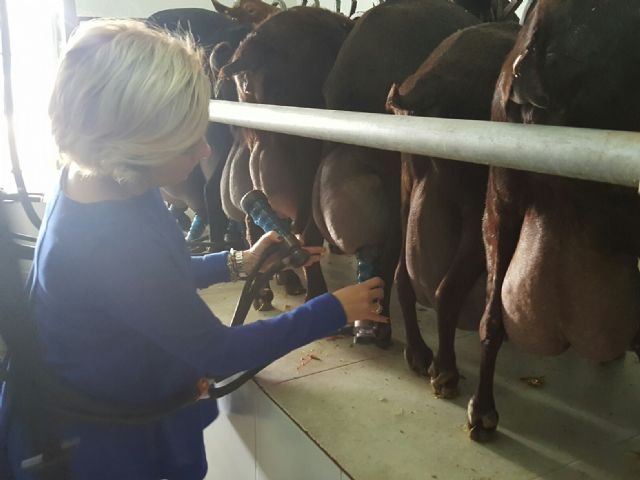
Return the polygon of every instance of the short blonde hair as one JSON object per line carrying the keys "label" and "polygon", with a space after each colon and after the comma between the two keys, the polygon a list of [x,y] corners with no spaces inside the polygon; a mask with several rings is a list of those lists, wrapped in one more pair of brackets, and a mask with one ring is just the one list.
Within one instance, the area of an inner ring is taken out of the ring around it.
{"label": "short blonde hair", "polygon": [[79,26],[70,39],[59,67],[49,107],[53,135],[60,151],[62,164],[73,162],[89,175],[100,174],[109,176],[121,183],[126,182],[139,183],[146,167],[167,163],[188,150],[205,134],[208,121],[208,101],[210,97],[210,82],[202,67],[202,52],[188,34],[179,36],[153,28],[140,21],[121,19],[100,19],[86,22]]}

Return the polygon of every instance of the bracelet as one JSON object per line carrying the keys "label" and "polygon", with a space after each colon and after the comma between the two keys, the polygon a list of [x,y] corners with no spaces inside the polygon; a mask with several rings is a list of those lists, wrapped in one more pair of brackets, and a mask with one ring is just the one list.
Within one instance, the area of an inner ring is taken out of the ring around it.
{"label": "bracelet", "polygon": [[247,278],[247,274],[244,267],[244,252],[231,249],[230,250],[227,257],[227,266],[230,273],[231,280],[234,281]]}

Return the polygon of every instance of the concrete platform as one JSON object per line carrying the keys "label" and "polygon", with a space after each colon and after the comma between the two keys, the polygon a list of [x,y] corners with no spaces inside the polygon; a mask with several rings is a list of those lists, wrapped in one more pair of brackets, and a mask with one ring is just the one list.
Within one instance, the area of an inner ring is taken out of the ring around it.
{"label": "concrete platform", "polygon": [[[224,416],[207,431],[207,446],[210,453],[210,478],[255,479],[334,479],[349,478],[368,480],[415,479],[440,479],[623,480],[640,479],[640,363],[633,354],[607,365],[596,365],[575,357],[570,351],[558,357],[538,357],[522,353],[507,343],[500,352],[496,374],[496,402],[502,419],[494,442],[482,445],[470,441],[465,431],[466,405],[478,382],[479,345],[476,332],[459,332],[456,343],[459,366],[462,375],[461,394],[456,400],[435,399],[427,379],[410,372],[403,359],[404,333],[396,297],[391,304],[394,345],[386,351],[372,346],[352,346],[350,338],[326,338],[290,353],[261,372],[254,383],[221,402]],[[242,284],[217,285],[202,292],[203,297],[221,318],[230,318]],[[350,283],[355,271],[353,257],[330,255],[324,262],[326,277],[331,290]],[[419,317],[425,340],[433,347],[437,345],[434,311],[421,307]],[[221,445],[231,446],[230,434],[246,448],[230,465],[238,465],[238,469],[219,476],[224,465],[234,454],[219,455]],[[276,288],[275,306],[282,311],[291,308],[301,301]],[[521,380],[525,377],[543,377],[545,386],[536,388]],[[266,315],[251,312],[249,321]]]}

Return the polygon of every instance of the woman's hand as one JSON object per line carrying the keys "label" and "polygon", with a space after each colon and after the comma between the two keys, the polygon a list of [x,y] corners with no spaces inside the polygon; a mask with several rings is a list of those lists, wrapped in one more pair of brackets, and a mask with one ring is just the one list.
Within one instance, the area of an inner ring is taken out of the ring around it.
{"label": "woman's hand", "polygon": [[[243,260],[245,272],[250,274],[264,252],[273,245],[280,244],[284,241],[274,230],[263,235],[250,249],[243,252]],[[326,252],[325,247],[303,247],[310,255],[309,259],[304,266],[306,267],[318,262]],[[280,256],[276,253],[268,257],[259,271],[264,272],[278,260]]]}
{"label": "woman's hand", "polygon": [[388,323],[389,319],[381,315],[381,303],[384,298],[384,282],[380,277],[375,277],[364,282],[346,287],[332,293],[341,303],[347,317],[347,323],[351,324],[357,320],[369,320],[381,323]]}

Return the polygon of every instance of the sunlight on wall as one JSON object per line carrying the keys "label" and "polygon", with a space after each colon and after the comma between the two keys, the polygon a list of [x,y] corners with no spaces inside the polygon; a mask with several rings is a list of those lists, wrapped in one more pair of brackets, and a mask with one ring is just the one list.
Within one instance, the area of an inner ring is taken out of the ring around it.
{"label": "sunlight on wall", "polygon": [[[10,25],[12,73],[14,104],[14,121],[20,164],[28,191],[33,192],[48,192],[56,176],[56,150],[50,134],[50,126],[47,112],[49,97],[57,63],[60,36],[58,26],[58,19],[62,17],[62,2],[50,0],[8,0],[8,17]],[[2,114],[0,128],[0,187],[8,191],[15,191],[15,184],[13,178],[7,144],[6,119]],[[4,91],[1,105],[4,112]]]}

